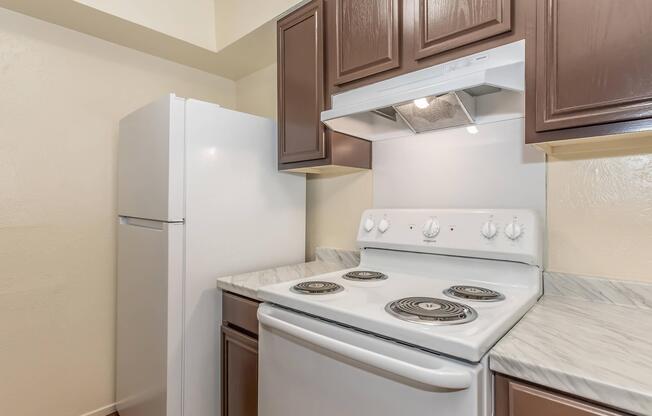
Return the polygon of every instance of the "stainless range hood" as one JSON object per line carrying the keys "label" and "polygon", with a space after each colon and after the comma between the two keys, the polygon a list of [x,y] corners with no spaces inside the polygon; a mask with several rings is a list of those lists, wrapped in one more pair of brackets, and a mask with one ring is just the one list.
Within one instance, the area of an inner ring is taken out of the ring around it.
{"label": "stainless range hood", "polygon": [[524,109],[524,40],[483,52],[332,96],[332,108],[321,113],[321,120],[333,130],[370,140],[378,140],[402,137],[442,129],[483,124],[497,121],[523,117]]}

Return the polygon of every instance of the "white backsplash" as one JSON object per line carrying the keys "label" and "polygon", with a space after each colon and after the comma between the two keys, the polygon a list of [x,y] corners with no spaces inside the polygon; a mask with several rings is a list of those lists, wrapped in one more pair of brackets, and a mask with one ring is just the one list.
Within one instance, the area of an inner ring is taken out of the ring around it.
{"label": "white backsplash", "polygon": [[524,119],[515,119],[478,126],[478,134],[470,134],[465,127],[432,132],[398,139],[375,142],[373,148],[373,202],[374,208],[519,208],[534,209],[545,221],[546,205],[546,169],[544,153],[524,143]]}

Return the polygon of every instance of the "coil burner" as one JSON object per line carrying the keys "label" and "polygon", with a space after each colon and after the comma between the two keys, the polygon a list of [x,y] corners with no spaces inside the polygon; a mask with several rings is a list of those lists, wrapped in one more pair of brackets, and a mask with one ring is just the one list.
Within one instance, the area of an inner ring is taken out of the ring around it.
{"label": "coil burner", "polygon": [[352,271],[343,275],[342,277],[347,280],[356,281],[372,281],[385,280],[389,277],[383,273],[372,271]]}
{"label": "coil burner", "polygon": [[311,295],[319,295],[332,294],[340,292],[344,289],[342,286],[338,284],[333,282],[319,281],[307,281],[295,285],[290,289],[295,293]]}
{"label": "coil burner", "polygon": [[491,302],[504,300],[505,296],[502,294],[493,290],[485,288],[473,286],[456,285],[446,289],[443,293],[448,296],[456,298],[477,301]]}
{"label": "coil burner", "polygon": [[422,297],[410,297],[397,300],[389,303],[385,306],[386,311],[395,316],[406,321],[434,325],[450,325],[467,323],[473,321],[477,316],[477,312],[471,307],[458,303],[438,298]]}

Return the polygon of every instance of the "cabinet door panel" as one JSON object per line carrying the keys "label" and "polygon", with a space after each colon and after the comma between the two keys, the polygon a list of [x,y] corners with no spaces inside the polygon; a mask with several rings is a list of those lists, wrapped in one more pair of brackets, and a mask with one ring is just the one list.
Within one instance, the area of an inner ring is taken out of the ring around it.
{"label": "cabinet door panel", "polygon": [[550,393],[512,382],[511,389],[511,393],[512,399],[510,416],[548,416],[552,415],[561,416],[619,416],[619,414],[604,409],[555,394]]}
{"label": "cabinet door panel", "polygon": [[496,393],[495,416],[627,416],[623,414],[567,396],[540,388],[515,381],[500,375],[496,375],[495,386]]}
{"label": "cabinet door panel", "polygon": [[223,391],[222,398],[222,416],[257,416],[258,348],[256,340],[222,325],[222,387]]}
{"label": "cabinet door panel", "polygon": [[420,59],[510,31],[512,27],[511,11],[512,5],[512,0],[412,0],[417,2],[416,10],[415,39],[415,59]]}
{"label": "cabinet door panel", "polygon": [[400,66],[399,43],[400,0],[336,0],[336,17],[335,21],[336,41],[336,75],[335,84],[342,84],[394,68]]}
{"label": "cabinet door panel", "polygon": [[649,24],[652,19],[652,3],[648,0],[542,0],[538,2],[537,15],[536,94],[536,131],[547,131],[652,117],[652,32]]}
{"label": "cabinet door panel", "polygon": [[321,0],[316,0],[278,23],[278,100],[279,134],[279,162],[284,163],[325,158],[324,133],[320,119],[320,114],[324,106],[323,79],[324,54],[323,49],[323,8]]}

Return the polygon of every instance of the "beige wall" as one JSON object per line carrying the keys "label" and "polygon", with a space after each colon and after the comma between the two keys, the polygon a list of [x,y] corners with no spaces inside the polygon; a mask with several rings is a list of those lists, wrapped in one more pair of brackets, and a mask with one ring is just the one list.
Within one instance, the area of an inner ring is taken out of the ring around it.
{"label": "beige wall", "polygon": [[652,154],[625,154],[612,151],[603,153],[550,158],[548,165],[548,270],[617,278],[652,281]]}
{"label": "beige wall", "polygon": [[308,259],[313,259],[315,248],[319,246],[348,249],[352,250],[356,249],[356,236],[359,222],[363,211],[372,206],[372,171],[363,171],[357,173],[342,175],[308,175],[307,186],[307,229],[306,251]]}
{"label": "beige wall", "polygon": [[215,0],[215,7],[217,42],[218,50],[232,43],[243,36],[269,21],[282,14],[287,10],[302,2],[304,0]]}
{"label": "beige wall", "polygon": [[215,0],[110,0],[73,0],[75,1],[132,22],[210,50],[217,50],[215,11]]}
{"label": "beige wall", "polygon": [[236,106],[237,110],[269,118],[276,119],[277,113],[277,74],[276,63],[236,81],[237,102]]}
{"label": "beige wall", "polygon": [[0,9],[0,397],[0,415],[41,416],[76,416],[114,402],[116,156],[117,122],[127,113],[169,92],[216,102],[232,109],[235,105],[235,86],[233,82]]}

